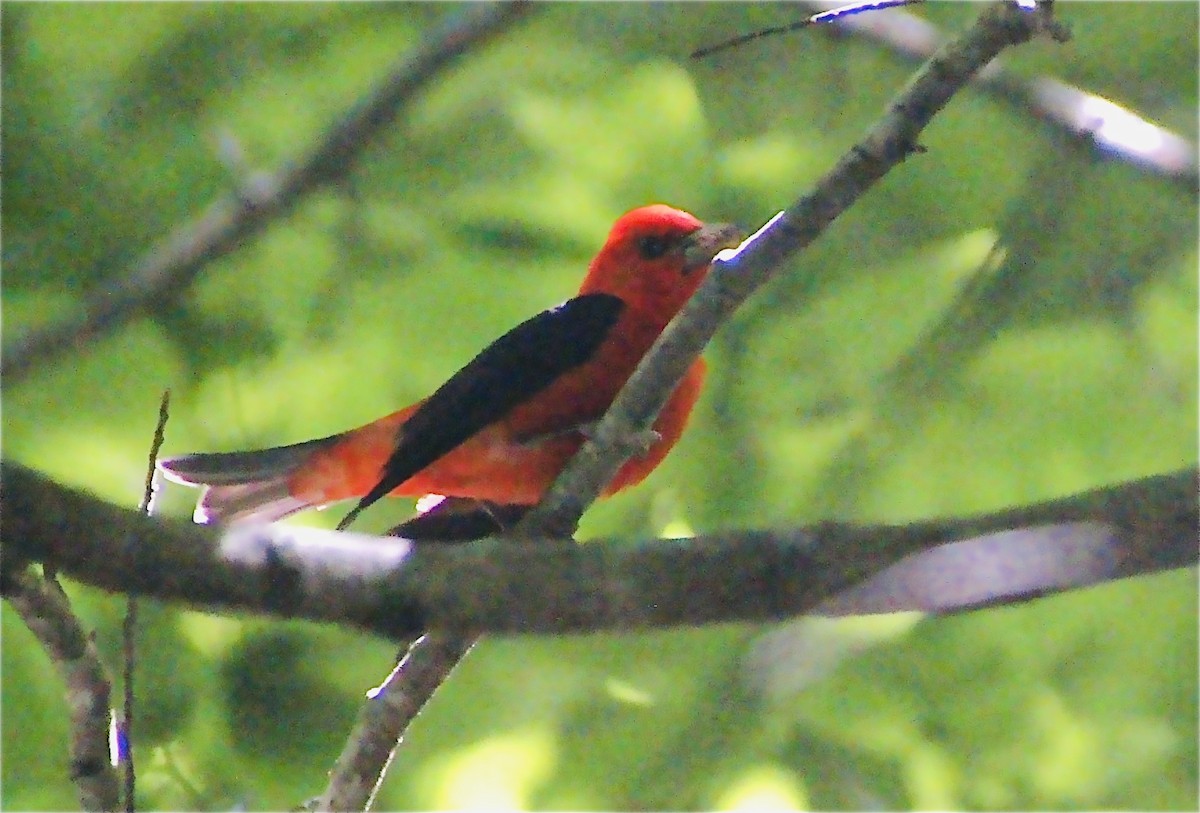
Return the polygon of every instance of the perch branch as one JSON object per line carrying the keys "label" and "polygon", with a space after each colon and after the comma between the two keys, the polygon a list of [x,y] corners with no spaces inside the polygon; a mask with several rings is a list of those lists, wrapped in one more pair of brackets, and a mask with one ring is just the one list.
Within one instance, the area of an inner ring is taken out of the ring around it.
{"label": "perch branch", "polygon": [[[739,621],[772,621],[804,614],[845,591],[913,556],[955,543],[971,545],[948,572],[940,559],[900,581],[833,610],[840,613],[903,609],[948,609],[1032,596],[1055,590],[1194,564],[1197,560],[1197,474],[1194,469],[1146,478],[1040,504],[980,516],[888,526],[825,523],[807,528],[721,533],[680,540],[650,540],[631,545],[579,544],[571,540],[490,539],[459,545],[414,545],[407,540],[275,525],[217,528],[176,520],[152,519],[58,485],[19,465],[4,463],[0,536],[4,538],[3,579],[16,578],[30,561],[47,562],[78,581],[114,592],[139,594],[210,610],[242,611],[338,623],[402,640],[429,630],[460,635],[484,633],[569,633],[634,630]],[[946,599],[968,578],[976,585],[1016,586],[969,595],[958,606]]]}

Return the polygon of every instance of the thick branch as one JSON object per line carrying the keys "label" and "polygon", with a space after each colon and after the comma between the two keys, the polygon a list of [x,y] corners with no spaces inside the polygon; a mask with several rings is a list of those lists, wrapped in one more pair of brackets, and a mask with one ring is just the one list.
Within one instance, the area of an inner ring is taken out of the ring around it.
{"label": "thick branch", "polygon": [[232,251],[277,218],[287,213],[307,194],[346,175],[361,152],[379,132],[391,123],[423,90],[463,56],[503,30],[531,7],[525,1],[473,7],[435,34],[388,73],[378,85],[326,131],[307,153],[274,174],[256,178],[251,186],[213,202],[204,213],[152,247],[121,276],[88,297],[82,310],[68,319],[34,330],[5,347],[0,362],[0,370],[8,385],[46,361],[68,351],[85,351],[92,343],[127,322],[181,294],[208,263]]}
{"label": "thick branch", "polygon": [[[885,608],[949,608],[943,597],[967,578],[984,587],[1012,575],[996,568],[1025,568],[1016,592],[968,596],[967,606],[1196,563],[1197,473],[1193,470],[1158,476],[1028,507],[974,517],[888,527],[828,523],[798,530],[731,532],[682,540],[652,540],[632,545],[578,544],[570,540],[516,541],[491,539],[469,544],[415,546],[406,540],[271,525],[223,529],[148,518],[60,486],[20,466],[5,463],[0,533],[4,540],[3,577],[17,574],[27,561],[46,561],[77,580],[111,591],[132,592],[206,608],[255,612],[342,623],[400,639],[430,630],[454,633],[557,633],[642,629],[736,621],[770,621],[802,614],[911,555],[954,542],[1019,529],[1021,533],[975,540],[979,554],[964,556],[950,572],[935,560],[915,582],[910,573],[898,585],[912,594],[896,598],[897,583],[877,587],[875,596],[887,595]],[[868,611],[886,599],[869,597],[833,612]],[[1041,556],[1023,561],[1031,549]]]}

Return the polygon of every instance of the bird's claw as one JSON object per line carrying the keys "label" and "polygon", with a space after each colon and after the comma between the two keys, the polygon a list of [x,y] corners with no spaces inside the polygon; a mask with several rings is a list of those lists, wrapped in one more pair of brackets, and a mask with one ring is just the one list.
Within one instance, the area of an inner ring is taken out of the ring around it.
{"label": "bird's claw", "polygon": [[[654,429],[645,430],[623,434],[618,440],[618,445],[631,456],[639,456],[644,455],[656,444],[661,441],[662,435]],[[571,431],[578,433],[586,441],[595,441],[599,421],[593,421],[573,427]]]}
{"label": "bird's claw", "polygon": [[645,456],[653,446],[662,440],[662,435],[654,429],[647,429],[641,431],[629,433],[621,439],[621,447],[632,456]]}

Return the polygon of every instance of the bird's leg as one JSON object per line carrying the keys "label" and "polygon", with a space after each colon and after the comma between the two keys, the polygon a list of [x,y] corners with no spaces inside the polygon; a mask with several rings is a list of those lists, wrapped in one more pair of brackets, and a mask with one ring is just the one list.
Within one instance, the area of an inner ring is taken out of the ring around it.
{"label": "bird's leg", "polygon": [[645,456],[655,444],[662,440],[662,435],[654,429],[647,429],[624,434],[618,438],[617,444],[621,451],[629,457],[638,457]]}
{"label": "bird's leg", "polygon": [[[651,448],[662,439],[662,435],[657,431],[651,428],[645,430],[623,434],[618,440],[619,447],[630,456],[642,456],[648,453]],[[575,428],[586,440],[595,440],[594,432],[599,422],[595,421]]]}

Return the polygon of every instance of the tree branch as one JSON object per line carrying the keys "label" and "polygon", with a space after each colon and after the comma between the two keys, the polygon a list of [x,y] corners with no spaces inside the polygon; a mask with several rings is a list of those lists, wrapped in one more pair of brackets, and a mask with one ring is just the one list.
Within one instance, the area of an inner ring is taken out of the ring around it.
{"label": "tree branch", "polygon": [[389,71],[379,84],[330,127],[301,158],[212,203],[203,214],[181,227],[145,253],[126,272],[87,297],[80,312],[60,322],[32,330],[5,347],[0,362],[0,373],[9,385],[36,367],[70,350],[83,351],[97,339],[109,334],[121,325],[181,295],[209,262],[233,251],[273,221],[290,211],[305,195],[346,175],[361,151],[429,85],[466,54],[491,39],[532,8],[527,1],[474,6],[450,22]]}
{"label": "tree branch", "polygon": [[386,680],[369,694],[366,702],[361,706],[357,722],[331,774],[330,782],[313,809],[320,811],[369,810],[397,749],[401,746],[403,733],[454,668],[465,656],[475,641],[473,637],[430,633],[417,639]]}
{"label": "tree branch", "polygon": [[86,811],[110,811],[118,809],[120,801],[118,777],[111,759],[109,744],[111,682],[104,669],[93,641],[83,630],[64,592],[53,578],[40,579],[27,569],[9,573],[7,555],[1,565],[4,596],[38,640],[65,683],[70,730],[70,776],[75,785],[82,809]]}
{"label": "tree branch", "polygon": [[[889,526],[825,523],[808,528],[722,533],[681,540],[650,540],[630,545],[578,544],[571,540],[521,541],[494,539],[459,545],[414,545],[407,540],[273,525],[219,529],[176,520],[154,520],[62,487],[21,466],[5,463],[0,535],[5,541],[2,577],[17,578],[29,561],[47,562],[79,581],[114,592],[133,592],[206,609],[235,610],[339,623],[399,639],[431,630],[459,635],[483,633],[568,633],[633,630],[738,621],[771,621],[800,615],[910,556],[954,542],[972,544],[957,555],[957,569],[947,572],[939,559],[879,588],[834,612],[903,609],[947,609],[1031,596],[1059,589],[1192,564],[1197,561],[1197,472],[1187,469],[1035,505],[972,517]],[[947,601],[966,579],[978,586],[1001,585],[1005,590],[969,594],[962,605]]]}

